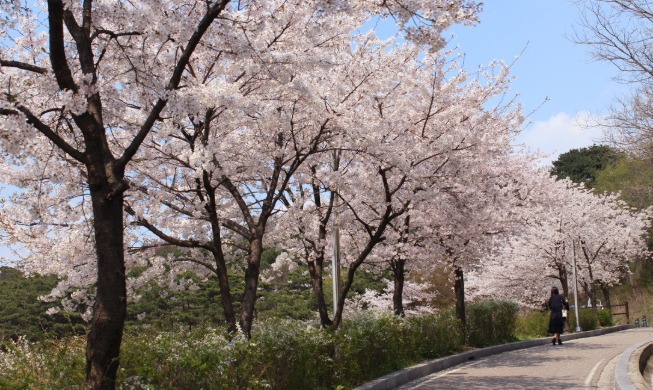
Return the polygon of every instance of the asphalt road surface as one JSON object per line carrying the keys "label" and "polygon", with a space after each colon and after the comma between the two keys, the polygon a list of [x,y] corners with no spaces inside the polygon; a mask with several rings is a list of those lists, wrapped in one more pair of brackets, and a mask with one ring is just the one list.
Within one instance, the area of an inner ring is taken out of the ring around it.
{"label": "asphalt road surface", "polygon": [[591,389],[613,390],[614,386],[614,372],[615,364],[620,354],[629,348],[647,341],[653,341],[653,328],[636,328],[628,330],[592,337],[563,341],[563,345],[548,345],[507,352],[468,362],[411,382],[398,388],[402,390],[456,389],[470,390],[477,389]]}

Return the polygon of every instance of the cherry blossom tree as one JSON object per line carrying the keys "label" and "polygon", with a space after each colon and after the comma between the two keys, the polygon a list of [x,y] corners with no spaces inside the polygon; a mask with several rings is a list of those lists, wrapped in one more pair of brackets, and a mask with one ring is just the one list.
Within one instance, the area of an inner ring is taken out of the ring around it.
{"label": "cherry blossom tree", "polygon": [[[272,122],[260,128],[263,118],[280,115],[278,126],[293,125],[293,98],[253,93],[276,83],[279,95],[301,87],[293,83],[295,76],[320,65],[329,67],[330,58],[305,61],[311,54],[301,49],[329,46],[332,39],[340,42],[372,16],[393,18],[408,41],[435,51],[443,46],[441,31],[454,23],[474,21],[479,5],[470,1],[345,1],[242,1],[232,4],[228,1],[125,2],[114,0],[71,2],[48,0],[30,8],[2,0],[0,71],[3,95],[0,105],[0,139],[7,182],[29,189],[14,196],[35,204],[36,213],[6,216],[4,224],[11,232],[20,224],[27,238],[51,240],[60,229],[79,223],[83,238],[75,241],[86,250],[75,252],[74,260],[59,265],[61,274],[74,265],[92,270],[81,274],[96,274],[93,316],[87,351],[87,381],[91,388],[114,388],[126,303],[123,201],[130,182],[137,195],[147,194],[143,173],[131,173],[131,164],[152,160],[154,150],[170,154],[177,143],[187,144],[191,154],[177,156],[180,164],[197,168],[204,163],[212,165],[214,156],[205,154],[210,127],[218,118],[237,121],[227,123],[232,132],[269,132],[266,144],[224,144],[228,156],[237,157],[235,151],[257,146],[276,148],[291,138],[278,139]],[[240,320],[250,327],[258,273],[258,265],[265,226],[279,196],[279,188],[273,184],[250,193],[247,184],[225,174],[207,178],[201,171],[192,190],[200,197],[209,186],[213,192],[219,186],[234,202],[225,206],[209,199],[201,208],[192,210],[190,216],[204,215],[215,228],[224,224],[248,239],[248,306]],[[293,172],[283,172],[283,156],[274,156],[271,167],[262,163],[257,183],[289,182]],[[46,219],[37,213],[64,204],[75,212]],[[139,225],[148,226],[142,211],[155,210],[155,206],[136,207],[136,201],[130,209]],[[242,213],[240,220],[226,218],[216,221],[212,208]],[[251,111],[242,98],[271,100]],[[90,262],[83,255],[93,253],[97,260]],[[292,28],[308,24],[313,29]],[[137,232],[129,239],[141,240]],[[174,167],[168,179],[174,182]],[[249,130],[238,126],[255,125]],[[226,169],[238,169],[237,163]],[[91,207],[84,207],[90,198]]]}
{"label": "cherry blossom tree", "polygon": [[[168,95],[177,89],[190,58],[207,30],[225,8],[228,1],[213,2],[188,14],[191,10],[168,6],[168,18],[157,27],[149,23],[151,4],[143,3],[139,5],[89,1],[73,3],[51,0],[36,6],[44,6],[42,12],[37,8],[27,8],[8,2],[2,2],[3,49],[0,75],[3,92],[0,109],[1,149],[15,158],[11,163],[26,166],[38,161],[44,169],[31,180],[55,183],[82,184],[83,190],[77,186],[75,197],[84,194],[90,198],[97,271],[95,300],[91,330],[88,336],[87,357],[87,381],[89,388],[113,388],[119,362],[118,358],[126,310],[125,268],[123,246],[123,199],[126,188],[125,171],[168,103]],[[56,178],[58,171],[84,178],[67,181]],[[41,193],[22,192],[25,196],[38,197]],[[39,224],[38,218],[28,217],[26,222]],[[124,118],[132,115],[131,110],[137,111],[136,117]],[[149,95],[145,100],[139,94]]]}
{"label": "cherry blossom tree", "polygon": [[[495,197],[505,185],[508,169],[499,175],[511,150],[510,137],[517,131],[520,121],[519,111],[510,104],[502,104],[488,110],[483,107],[487,101],[504,93],[508,84],[507,69],[497,65],[497,71],[485,85],[467,79],[469,75],[457,68],[445,54],[405,64],[402,75],[380,85],[391,86],[387,92],[377,92],[368,121],[376,131],[359,136],[361,141],[340,145],[339,164],[336,169],[328,159],[306,173],[309,191],[300,186],[301,191],[294,195],[295,202],[288,202],[288,209],[278,222],[297,227],[278,240],[309,264],[323,326],[331,325],[324,302],[322,284],[324,262],[333,244],[328,240],[336,226],[342,233],[343,262],[348,269],[333,321],[336,327],[342,317],[346,294],[359,267],[388,263],[395,277],[394,310],[400,315],[403,311],[401,298],[406,260],[412,259],[427,263],[445,250],[437,243],[435,252],[433,241],[447,237],[449,246],[454,246],[450,226],[452,213],[461,222],[457,228],[463,232],[474,209],[487,198],[479,196],[484,191]],[[497,229],[487,224],[485,234]]]}
{"label": "cherry blossom tree", "polygon": [[[419,46],[409,44],[386,53],[391,44],[380,42],[368,33],[350,43],[349,33],[360,21],[339,18],[339,28],[327,42],[315,39],[298,48],[302,37],[320,35],[324,28],[289,11],[283,30],[265,29],[242,40],[252,68],[242,73],[238,59],[233,59],[233,67],[221,73],[231,74],[232,84],[238,86],[236,93],[228,98],[229,104],[219,105],[204,96],[195,96],[188,98],[206,105],[213,104],[204,115],[193,115],[174,125],[183,129],[180,136],[171,138],[185,141],[187,153],[175,146],[176,141],[155,144],[148,158],[151,164],[138,169],[147,176],[140,181],[149,183],[141,193],[152,192],[152,188],[161,188],[159,194],[167,192],[172,196],[163,201],[163,213],[156,212],[156,206],[146,211],[129,208],[138,224],[144,226],[168,243],[189,247],[201,247],[214,254],[211,264],[195,257],[186,259],[204,264],[219,276],[227,322],[234,328],[234,318],[226,272],[224,252],[222,248],[221,228],[225,228],[249,242],[244,303],[240,318],[241,328],[248,333],[252,322],[260,262],[260,255],[269,217],[278,212],[277,205],[281,200],[287,208],[291,201],[284,195],[294,191],[305,191],[305,175],[299,173],[303,165],[312,165],[313,155],[327,155],[337,145],[338,150],[348,143],[350,150],[362,151],[361,138],[370,143],[369,137],[361,135],[374,132],[370,116],[362,110],[365,101],[370,109],[381,105],[380,98],[389,94],[408,59],[416,57]],[[174,175],[178,182],[170,184],[171,170],[152,180],[151,174],[158,163],[157,153],[172,161],[181,156]],[[190,206],[192,199],[179,194],[197,192],[197,202],[214,204],[209,207],[201,205]],[[184,232],[176,229],[178,221],[172,214],[196,221],[184,225]],[[324,300],[317,298],[324,324],[331,320],[325,319]],[[177,231],[188,238],[175,237],[163,231]],[[227,125],[209,133],[209,127],[214,128],[225,120]],[[200,236],[209,230],[213,233],[207,242]],[[240,149],[244,144],[252,153],[243,156]],[[201,228],[209,219],[211,223],[211,229]],[[269,160],[261,159],[267,153],[272,153]],[[283,14],[277,13],[274,17],[285,20]],[[189,179],[197,184],[190,190]],[[296,70],[307,68],[315,70],[302,72]],[[314,283],[315,289],[321,289],[321,284]],[[212,78],[203,76],[202,83]],[[254,36],[262,42],[253,42]],[[234,102],[240,102],[233,111]],[[151,199],[141,204],[151,204]]]}
{"label": "cherry blossom tree", "polygon": [[530,188],[523,207],[518,208],[523,223],[519,232],[506,239],[494,254],[485,260],[470,281],[475,295],[499,295],[515,299],[527,305],[538,306],[552,285],[561,286],[565,295],[569,295],[572,267],[572,245],[575,245],[578,280],[585,293],[593,302],[595,298],[594,286],[598,285],[606,292],[607,287],[618,283],[627,270],[627,262],[640,259],[647,254],[645,233],[650,223],[650,210],[636,211],[631,209],[612,195],[598,195],[566,180],[556,181],[545,174],[531,176]]}
{"label": "cherry blossom tree", "polygon": [[[293,55],[293,62],[262,62],[250,65],[251,76],[243,74],[239,60],[220,74],[231,74],[235,94],[221,97],[191,96],[187,98],[210,107],[201,115],[191,114],[180,122],[172,121],[166,140],[144,145],[145,158],[137,166],[139,182],[144,183],[138,196],[130,198],[128,212],[133,215],[137,224],[146,228],[167,243],[188,248],[203,248],[213,255],[210,262],[194,255],[185,259],[204,265],[217,275],[221,287],[224,311],[230,328],[235,330],[235,319],[228,280],[224,246],[234,244],[223,239],[222,228],[227,229],[247,242],[246,288],[240,319],[241,329],[249,334],[252,324],[263,242],[269,218],[279,212],[279,202],[290,204],[286,196],[290,191],[304,191],[303,175],[298,172],[304,165],[313,164],[314,155],[328,155],[335,144],[351,143],[350,149],[360,149],[360,133],[370,133],[370,117],[362,111],[363,101],[372,104],[378,96],[371,84],[386,90],[393,87],[392,79],[407,61],[418,54],[413,44],[386,54],[390,44],[378,41],[369,33],[354,40],[353,52],[348,34],[337,34],[328,44],[310,45],[304,50],[305,56]],[[291,58],[281,50],[298,51],[292,36],[304,37],[314,32],[306,30],[309,23],[293,21],[293,25],[287,24],[282,35],[265,30],[256,34],[262,41],[268,35],[290,43],[264,47],[280,58]],[[255,60],[268,54],[254,51],[258,45],[248,42],[248,50],[256,53]],[[201,75],[202,83],[211,82],[211,77]],[[311,66],[313,71],[297,72]]]}

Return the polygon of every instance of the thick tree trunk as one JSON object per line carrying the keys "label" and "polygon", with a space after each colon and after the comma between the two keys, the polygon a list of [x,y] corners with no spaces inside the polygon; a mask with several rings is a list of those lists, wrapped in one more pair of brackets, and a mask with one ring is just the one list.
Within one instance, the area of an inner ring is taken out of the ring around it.
{"label": "thick tree trunk", "polygon": [[221,246],[216,247],[216,254],[214,251],[214,258],[216,266],[216,273],[218,280],[223,311],[229,332],[233,333],[237,331],[235,310],[233,308],[233,301],[230,289],[230,286],[228,278],[228,272]]}
{"label": "thick tree trunk", "polygon": [[[393,272],[394,279],[393,302],[393,310],[396,315],[405,316],[403,302],[403,293],[405,282],[405,261],[400,254],[397,258],[390,261],[390,265]],[[410,229],[410,215],[407,214],[403,222],[403,229],[402,229],[400,242],[405,245],[407,244],[408,237]]]}
{"label": "thick tree trunk", "polygon": [[559,274],[559,280],[560,280],[563,291],[563,297],[566,297],[568,300],[569,294],[568,278],[567,275],[566,268],[563,264],[558,270]]}
{"label": "thick tree trunk", "polygon": [[607,309],[611,311],[610,291],[607,285],[601,284],[601,286],[600,286],[603,293],[604,299],[605,304],[604,305]]}
{"label": "thick tree trunk", "polygon": [[[329,317],[328,310],[324,295],[323,280],[323,276],[325,256],[325,251],[324,247],[318,247],[313,242],[309,242],[306,248],[306,257],[313,290],[315,296],[320,318],[321,327],[325,328],[333,326],[333,322]],[[336,198],[336,194],[332,190],[328,204],[324,210],[324,214],[320,216],[320,223],[318,232],[320,241],[326,240],[327,234],[327,225],[332,215]],[[316,179],[312,184],[313,196],[314,202],[318,209],[323,208],[320,188]],[[310,260],[310,249],[316,254],[315,260]],[[315,177],[317,168],[311,165],[310,169]],[[338,164],[338,154],[334,154],[334,164]],[[300,232],[305,233],[301,227]],[[337,169],[337,165],[334,165],[334,169]]]}
{"label": "thick tree trunk", "polygon": [[257,298],[257,290],[260,271],[260,263],[262,252],[262,237],[254,238],[250,243],[250,250],[247,267],[245,275],[245,288],[240,319],[240,325],[242,330],[248,338],[251,337],[251,329],[253,324],[255,303]]}
{"label": "thick tree trunk", "polygon": [[321,326],[323,329],[333,325],[333,321],[329,318],[328,311],[324,295],[323,282],[323,267],[324,257],[322,253],[315,261],[308,262],[309,269],[309,273],[311,277],[312,288],[316,299]]}
{"label": "thick tree trunk", "polygon": [[464,284],[464,276],[462,268],[456,267],[454,273],[455,277],[454,284],[454,289],[456,300],[456,316],[461,322],[464,326],[466,323],[465,305]]}
{"label": "thick tree trunk", "polygon": [[340,326],[343,318],[344,309],[347,297],[353,283],[357,269],[362,265],[364,261],[378,243],[382,241],[381,237],[389,221],[390,220],[381,224],[374,235],[367,244],[356,260],[352,263],[347,271],[347,278],[344,283],[337,302],[336,311],[333,317],[333,328],[336,329]]}
{"label": "thick tree trunk", "polygon": [[[215,270],[218,280],[223,311],[229,332],[233,333],[237,331],[236,320],[236,315],[233,308],[233,298],[231,294],[230,285],[228,278],[228,271],[223,250],[221,223],[218,213],[218,207],[216,199],[216,188],[212,185],[210,175],[205,169],[202,176],[202,181],[197,180],[197,192],[200,199],[204,199],[201,188],[202,185],[208,199],[205,207],[210,219],[212,235],[211,239],[212,249],[215,265]],[[206,116],[210,117],[213,111],[210,109]]]}
{"label": "thick tree trunk", "polygon": [[97,278],[96,297],[91,325],[91,330],[87,337],[86,358],[87,364],[86,380],[88,389],[114,389],[119,362],[120,349],[126,315],[126,286],[123,241],[123,195],[110,196],[110,186],[102,186],[98,188],[91,184],[91,195],[93,206],[95,237],[97,256]]}
{"label": "thick tree trunk", "polygon": [[393,310],[395,314],[403,317],[405,315],[404,311],[403,302],[403,294],[405,279],[405,260],[393,260],[391,263],[391,267],[393,272],[394,278],[393,306]]}

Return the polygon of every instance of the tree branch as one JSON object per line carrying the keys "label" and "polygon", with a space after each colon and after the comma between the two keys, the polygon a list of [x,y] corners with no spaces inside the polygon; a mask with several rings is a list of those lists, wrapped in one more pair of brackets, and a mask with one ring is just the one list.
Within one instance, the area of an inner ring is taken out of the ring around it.
{"label": "tree branch", "polygon": [[[189,40],[176,65],[172,75],[165,89],[167,92],[175,90],[179,85],[183,73],[190,60],[190,58],[203,36],[213,22],[231,0],[221,0],[216,2],[209,8],[193,34]],[[159,117],[167,103],[167,95],[159,99],[146,119],[141,128],[129,146],[125,149],[124,153],[117,161],[117,165],[124,168],[133,157]]]}
{"label": "tree branch", "polygon": [[70,90],[77,93],[79,89],[75,83],[70,69],[66,59],[64,34],[63,27],[63,23],[64,13],[62,0],[48,0],[49,30],[50,59],[53,71],[59,87],[63,90]]}
{"label": "tree branch", "polygon": [[213,253],[214,248],[210,245],[194,240],[184,240],[176,238],[166,234],[148,221],[147,219],[137,215],[134,209],[129,205],[125,203],[125,211],[136,219],[136,224],[144,227],[161,239],[168,243],[179,247],[194,248],[204,248]]}
{"label": "tree branch", "polygon": [[4,60],[0,59],[0,67],[11,67],[29,71],[41,74],[47,74],[47,69],[34,65],[17,61],[9,60]]}
{"label": "tree branch", "polygon": [[33,114],[24,106],[17,106],[16,109],[4,109],[0,108],[0,115],[14,115],[18,116],[21,112],[26,117],[27,123],[31,125],[35,128],[65,152],[78,161],[85,164],[87,162],[84,154],[76,149],[68,143],[37,117]]}

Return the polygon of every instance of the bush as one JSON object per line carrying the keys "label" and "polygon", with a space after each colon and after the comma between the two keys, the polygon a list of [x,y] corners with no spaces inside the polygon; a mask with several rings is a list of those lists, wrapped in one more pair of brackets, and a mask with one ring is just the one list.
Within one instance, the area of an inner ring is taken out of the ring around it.
{"label": "bush", "polygon": [[517,318],[515,334],[520,338],[529,338],[546,337],[548,334],[549,312],[544,312],[534,311],[521,316]]}
{"label": "bush", "polygon": [[[296,320],[276,320],[258,321],[254,326],[251,340],[247,340],[242,334],[232,335],[221,329],[182,326],[174,331],[161,331],[154,328],[129,329],[124,335],[117,384],[118,389],[201,389],[211,390],[234,389],[318,389],[349,388],[429,358],[446,355],[459,350],[462,343],[461,328],[452,311],[418,317],[402,318],[389,313],[369,312],[355,313],[347,317],[338,331],[323,330],[315,323]],[[52,388],[81,389],[85,387],[85,339],[80,336],[60,340],[29,342],[23,337],[16,342],[6,342],[0,353],[0,389],[48,389]],[[504,303],[497,304],[494,323],[503,331],[511,325],[498,320],[512,310]],[[502,337],[500,333],[493,333],[495,338]]]}
{"label": "bush", "polygon": [[85,377],[85,337],[74,337],[62,340],[46,340],[31,344],[25,337],[21,337],[14,341],[4,341],[0,347],[0,389],[83,389]]}
{"label": "bush", "polygon": [[408,320],[411,324],[419,338],[417,343],[420,355],[424,358],[430,359],[439,357],[449,355],[461,349],[463,342],[460,323],[452,309],[438,314],[410,317]]}
{"label": "bush", "polygon": [[332,332],[326,331],[305,321],[289,320],[266,321],[255,328],[253,339],[256,345],[256,358],[264,368],[263,373],[266,382],[274,389],[319,389],[330,383],[333,379],[335,370],[334,353],[334,336]]}
{"label": "bush", "polygon": [[389,312],[370,312],[353,313],[343,324],[337,333],[335,347],[338,379],[342,385],[353,385],[400,369],[421,360],[416,336],[410,322]]}
{"label": "bush", "polygon": [[603,308],[597,310],[599,324],[601,327],[605,327],[612,326],[614,325],[612,317],[612,314],[610,310]]}
{"label": "bush", "polygon": [[242,334],[229,335],[225,330],[208,329],[180,330],[172,332],[159,332],[155,338],[140,334],[131,334],[125,338],[121,354],[121,366],[118,380],[119,388],[134,389],[206,389],[223,390],[239,388],[256,389],[271,388],[264,377],[267,366],[279,363],[275,362],[262,362],[260,358],[262,352],[256,346],[255,342],[246,339]]}
{"label": "bush", "polygon": [[411,318],[401,318],[390,313],[360,312],[348,317],[337,332],[323,330],[307,321],[289,320],[276,320],[260,321],[254,326],[251,340],[214,330],[163,332],[153,339],[140,335],[126,336],[121,357],[121,368],[119,382],[124,388],[189,389],[232,389],[236,388],[259,389],[332,389],[338,386],[351,387],[421,361],[424,357],[441,356],[455,351],[460,345],[458,322],[451,313]]}
{"label": "bush", "polygon": [[497,344],[515,339],[515,333],[517,318],[519,307],[516,303],[504,300],[485,300],[470,304],[467,308],[467,322],[466,333],[467,343],[473,346],[480,347]]}
{"label": "bush", "polygon": [[[597,329],[599,323],[598,316],[597,312],[592,309],[580,309],[579,312],[579,324],[580,328],[584,331],[593,330]],[[575,329],[576,323],[575,312],[570,309],[569,324],[570,329]]]}

